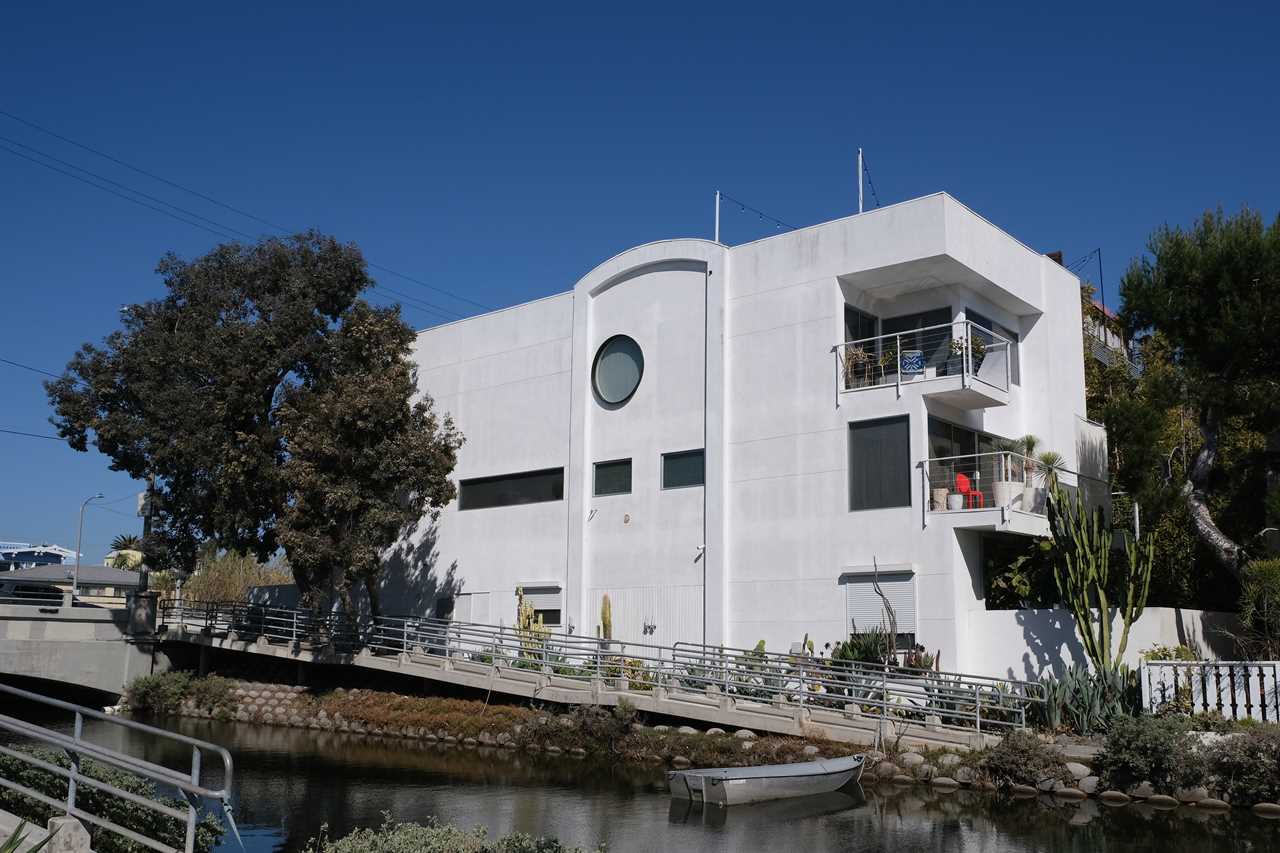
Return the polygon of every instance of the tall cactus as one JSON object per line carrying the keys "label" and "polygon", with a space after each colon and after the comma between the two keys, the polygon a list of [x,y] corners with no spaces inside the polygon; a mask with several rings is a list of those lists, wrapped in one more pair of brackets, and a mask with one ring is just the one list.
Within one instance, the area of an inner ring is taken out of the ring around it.
{"label": "tall cactus", "polygon": [[604,640],[608,641],[612,641],[612,628],[611,601],[609,596],[606,592],[602,597],[601,606],[601,626]]}
{"label": "tall cactus", "polygon": [[[1112,531],[1107,525],[1101,506],[1088,511],[1079,490],[1069,496],[1054,482],[1048,500],[1048,516],[1056,553],[1054,570],[1057,589],[1064,603],[1071,612],[1086,653],[1099,672],[1118,669],[1125,652],[1131,627],[1143,612],[1149,591],[1154,552],[1154,537],[1149,534],[1140,541],[1126,534],[1126,560],[1114,582],[1112,578],[1111,551]],[[1123,628],[1116,651],[1112,652],[1112,606],[1117,609],[1122,619]],[[1109,597],[1112,591],[1118,596],[1114,603]]]}

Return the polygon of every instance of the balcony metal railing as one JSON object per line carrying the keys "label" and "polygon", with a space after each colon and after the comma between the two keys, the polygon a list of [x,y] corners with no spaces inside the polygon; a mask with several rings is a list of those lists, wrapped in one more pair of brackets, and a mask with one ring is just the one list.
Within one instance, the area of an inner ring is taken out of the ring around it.
{"label": "balcony metal railing", "polygon": [[445,659],[558,678],[559,685],[582,688],[584,701],[591,701],[593,685],[600,684],[619,691],[649,693],[655,690],[709,692],[771,704],[848,710],[864,716],[924,724],[934,716],[944,725],[985,730],[1025,726],[1027,706],[1044,701],[1043,687],[1035,683],[761,651],[678,643],[673,646],[603,640],[578,635],[418,617],[380,617],[357,620],[303,611],[242,604],[162,605],[162,625],[213,634],[234,632],[238,639],[296,648],[357,650],[377,656],[402,655],[423,664]]}
{"label": "balcony metal railing", "polygon": [[832,348],[837,358],[838,383],[841,391],[890,386],[960,376],[965,387],[976,381],[1003,391],[1010,388],[1012,344],[1005,338],[971,321],[956,322],[847,342]]}
{"label": "balcony metal railing", "polygon": [[1059,466],[1049,466],[1038,460],[1008,450],[928,459],[923,462],[923,501],[928,512],[976,510],[1006,507],[1014,510],[1041,515],[1047,514],[1047,494],[1055,480],[1068,495],[1082,488],[1087,506],[1105,504],[1110,495],[1109,485],[1105,481]]}

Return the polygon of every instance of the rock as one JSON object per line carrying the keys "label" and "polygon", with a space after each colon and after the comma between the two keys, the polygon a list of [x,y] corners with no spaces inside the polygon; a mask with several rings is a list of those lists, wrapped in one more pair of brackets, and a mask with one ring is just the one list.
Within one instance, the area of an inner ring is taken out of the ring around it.
{"label": "rock", "polygon": [[953,775],[956,781],[962,784],[972,784],[976,779],[976,772],[973,768],[966,766],[959,766],[955,768]]}
{"label": "rock", "polygon": [[670,726],[664,725],[657,725],[653,727],[653,731],[659,733],[666,733],[670,731]]}
{"label": "rock", "polygon": [[724,735],[727,733],[723,728],[714,727],[707,729],[705,733],[708,735],[712,735],[717,736]]}
{"label": "rock", "polygon": [[1047,778],[1039,781],[1035,787],[1041,792],[1050,793],[1063,784],[1060,779]]}
{"label": "rock", "polygon": [[1073,777],[1077,781],[1091,775],[1092,771],[1088,766],[1075,762],[1067,762],[1065,766],[1067,770]]}
{"label": "rock", "polygon": [[882,779],[890,779],[899,774],[900,770],[896,765],[888,761],[883,761],[876,765],[874,771],[877,778]]}
{"label": "rock", "polygon": [[936,776],[932,778],[931,783],[935,788],[953,790],[959,787],[960,783],[956,779],[945,776]]}
{"label": "rock", "polygon": [[924,722],[926,727],[936,728],[941,727],[942,723],[940,716],[936,715],[926,715]]}
{"label": "rock", "polygon": [[677,729],[677,733],[683,735],[695,735],[699,733],[697,729],[686,725],[687,726],[681,726]]}
{"label": "rock", "polygon": [[506,749],[513,750],[518,748],[518,745],[513,741],[506,741],[502,746]]}
{"label": "rock", "polygon": [[571,716],[566,714],[558,717],[558,720],[562,728],[570,729],[575,728],[577,724],[576,720]]}
{"label": "rock", "polygon": [[916,753],[909,752],[898,756],[896,763],[903,767],[912,768],[922,764],[926,761],[923,756]]}
{"label": "rock", "polygon": [[548,745],[545,750],[549,754],[555,755],[561,753],[562,751],[561,747],[554,745]]}
{"label": "rock", "polygon": [[1056,798],[1066,800],[1083,800],[1087,798],[1086,794],[1077,788],[1063,786],[1054,790],[1053,794]]}
{"label": "rock", "polygon": [[947,753],[940,757],[937,762],[938,766],[945,769],[953,767],[960,764],[961,760],[960,756],[953,753]]}
{"label": "rock", "polygon": [[678,755],[672,758],[672,766],[678,769],[685,769],[691,766],[691,761],[685,756]]}
{"label": "rock", "polygon": [[1093,775],[1089,775],[1078,781],[1077,788],[1087,795],[1092,795],[1096,793],[1101,778]]}
{"label": "rock", "polygon": [[900,774],[894,776],[891,781],[896,785],[911,785],[915,782],[914,778],[908,775],[900,773]]}
{"label": "rock", "polygon": [[1179,801],[1171,796],[1160,794],[1154,794],[1146,799],[1146,803],[1150,806],[1161,809],[1170,809],[1179,807]]}
{"label": "rock", "polygon": [[1261,802],[1256,804],[1252,807],[1252,811],[1259,816],[1272,819],[1276,818],[1280,818],[1280,804],[1269,802]]}
{"label": "rock", "polygon": [[1039,792],[1036,787],[1018,784],[1010,787],[1010,793],[1015,797],[1021,797],[1021,798],[1038,796]]}
{"label": "rock", "polygon": [[1207,789],[1203,787],[1194,787],[1187,789],[1180,789],[1176,790],[1174,795],[1177,800],[1183,803],[1195,804],[1210,797]]}
{"label": "rock", "polygon": [[740,745],[742,750],[746,751],[754,748],[756,744],[756,741],[750,740],[743,740]]}
{"label": "rock", "polygon": [[[428,731],[423,738],[429,742],[436,742],[440,739],[436,734]],[[346,723],[342,724],[344,730],[346,730]]]}
{"label": "rock", "polygon": [[473,737],[468,737],[463,740],[464,746],[469,747],[474,747],[478,745],[477,739]]}
{"label": "rock", "polygon": [[485,746],[491,746],[495,744],[495,736],[485,730],[479,733],[476,739],[479,744]]}
{"label": "rock", "polygon": [[1131,798],[1125,793],[1115,790],[1108,790],[1101,793],[1099,796],[1102,801],[1110,805],[1122,805],[1130,802]]}
{"label": "rock", "polygon": [[820,750],[816,746],[810,745],[806,745],[802,751],[804,755],[810,757],[819,755]]}
{"label": "rock", "polygon": [[630,728],[631,732],[636,733],[642,733],[647,729],[644,725],[640,723],[631,723]]}
{"label": "rock", "polygon": [[1196,808],[1208,811],[1224,811],[1230,809],[1230,805],[1226,802],[1220,799],[1207,797],[1195,803]]}
{"label": "rock", "polygon": [[1133,787],[1127,792],[1131,797],[1139,799],[1146,799],[1156,794],[1156,792],[1150,782],[1145,781]]}
{"label": "rock", "polygon": [[740,739],[748,739],[753,740],[757,739],[756,734],[750,730],[744,729],[739,729],[734,734],[734,736]]}
{"label": "rock", "polygon": [[443,739],[444,743],[452,745],[458,743],[458,737],[451,735],[446,735]]}
{"label": "rock", "polygon": [[886,758],[885,753],[878,751],[872,750],[864,753],[866,761],[870,764],[874,764]]}
{"label": "rock", "polygon": [[587,753],[585,749],[581,747],[575,747],[570,750],[570,754],[576,757],[585,757]]}
{"label": "rock", "polygon": [[512,741],[512,735],[507,732],[499,732],[494,738],[494,743],[499,746],[503,746]]}
{"label": "rock", "polygon": [[916,766],[914,769],[914,774],[916,778],[922,781],[928,781],[938,774],[937,768],[933,765],[925,763]]}

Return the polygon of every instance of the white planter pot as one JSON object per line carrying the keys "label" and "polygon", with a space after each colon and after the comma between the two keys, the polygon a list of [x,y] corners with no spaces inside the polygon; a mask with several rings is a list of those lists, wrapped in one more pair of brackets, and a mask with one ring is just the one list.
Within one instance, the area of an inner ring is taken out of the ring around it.
{"label": "white planter pot", "polygon": [[952,511],[964,509],[964,496],[960,494],[949,494],[947,498],[947,508]]}
{"label": "white planter pot", "polygon": [[931,491],[931,511],[944,511],[947,507],[948,490],[944,488],[936,488]]}
{"label": "white planter pot", "polygon": [[995,481],[992,486],[993,490],[994,501],[996,506],[1011,506],[1016,495],[1020,494],[1023,486],[1022,482],[1006,481]]}

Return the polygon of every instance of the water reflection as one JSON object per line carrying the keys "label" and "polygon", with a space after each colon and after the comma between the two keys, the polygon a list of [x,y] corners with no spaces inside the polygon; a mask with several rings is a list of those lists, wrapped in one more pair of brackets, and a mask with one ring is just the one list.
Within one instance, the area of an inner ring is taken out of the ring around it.
{"label": "water reflection", "polygon": [[[484,826],[492,835],[523,831],[590,848],[603,841],[613,853],[649,853],[653,851],[858,851],[1006,853],[1036,851],[1260,851],[1280,848],[1280,825],[1243,814],[1221,817],[1184,809],[1168,812],[1137,806],[1116,810],[1090,801],[1066,804],[1044,799],[1014,801],[959,791],[944,794],[923,788],[856,787],[814,798],[721,809],[668,798],[660,767],[629,768],[566,758],[535,757],[504,750],[428,747],[413,743],[313,731],[184,720],[172,722],[176,730],[226,745],[236,758],[237,816],[250,852],[297,851],[326,824],[333,835],[381,823],[386,812],[396,820],[425,821],[432,816],[467,827]],[[131,745],[155,759],[183,760],[137,741]],[[222,850],[237,849],[229,840]]]}

